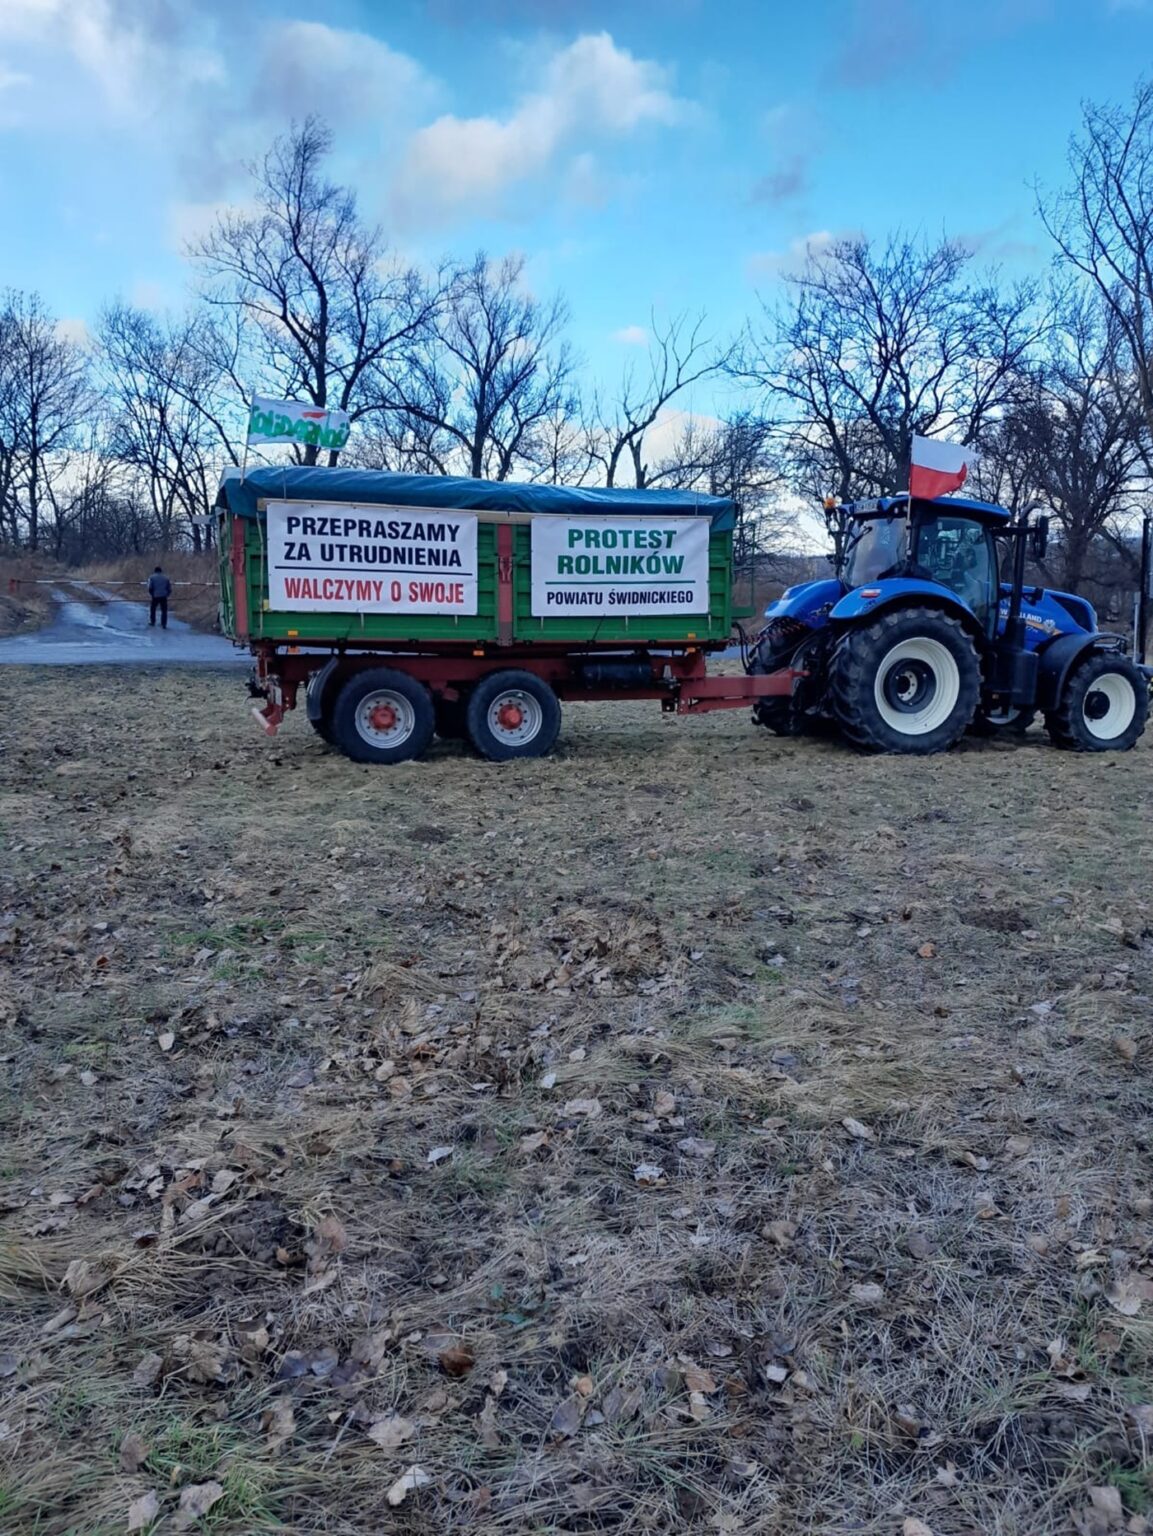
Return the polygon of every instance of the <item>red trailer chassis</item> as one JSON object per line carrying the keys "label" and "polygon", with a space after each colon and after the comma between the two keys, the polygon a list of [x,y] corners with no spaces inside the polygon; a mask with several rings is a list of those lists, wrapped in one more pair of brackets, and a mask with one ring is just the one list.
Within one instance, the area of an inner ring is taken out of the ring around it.
{"label": "red trailer chassis", "polygon": [[532,673],[548,684],[562,701],[658,699],[664,713],[691,714],[748,706],[758,699],[790,696],[802,672],[788,668],[766,675],[708,675],[706,651],[702,648],[614,650],[541,645],[469,649],[428,644],[418,648],[358,646],[356,651],[315,652],[255,641],[254,692],[266,702],[252,711],[264,731],[274,736],[287,711],[296,709],[299,687],[331,662],[341,683],[357,671],[387,665],[423,683],[437,697],[453,703],[484,677],[507,668]]}

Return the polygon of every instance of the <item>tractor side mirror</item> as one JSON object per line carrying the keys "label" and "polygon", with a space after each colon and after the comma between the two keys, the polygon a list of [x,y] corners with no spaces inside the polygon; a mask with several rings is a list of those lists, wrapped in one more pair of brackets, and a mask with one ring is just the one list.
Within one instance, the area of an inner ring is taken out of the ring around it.
{"label": "tractor side mirror", "polygon": [[1035,521],[1031,527],[1030,550],[1032,559],[1037,562],[1043,561],[1047,552],[1050,526],[1050,519],[1046,516],[1042,516]]}

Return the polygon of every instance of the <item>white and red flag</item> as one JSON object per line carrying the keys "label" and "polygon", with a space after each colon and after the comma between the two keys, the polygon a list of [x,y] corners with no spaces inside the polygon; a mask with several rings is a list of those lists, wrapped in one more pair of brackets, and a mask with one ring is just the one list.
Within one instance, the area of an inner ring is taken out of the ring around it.
{"label": "white and red flag", "polygon": [[974,449],[937,439],[914,435],[912,441],[909,485],[910,497],[930,499],[961,489],[970,471],[977,461],[978,455]]}

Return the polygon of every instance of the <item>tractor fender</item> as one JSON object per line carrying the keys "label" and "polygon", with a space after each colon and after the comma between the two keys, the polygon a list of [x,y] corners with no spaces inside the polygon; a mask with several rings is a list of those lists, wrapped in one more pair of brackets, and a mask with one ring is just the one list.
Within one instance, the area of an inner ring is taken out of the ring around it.
{"label": "tractor fender", "polygon": [[340,659],[334,656],[311,677],[306,692],[306,708],[308,719],[314,724],[320,723],[324,717],[325,696],[330,687]]}
{"label": "tractor fender", "polygon": [[1040,651],[1038,664],[1037,703],[1040,709],[1047,712],[1057,709],[1071,671],[1084,654],[1099,645],[1100,637],[1094,634],[1077,633],[1063,635],[1053,640]]}
{"label": "tractor fender", "polygon": [[881,579],[854,589],[834,605],[829,616],[831,621],[852,623],[880,612],[918,600],[924,605],[936,607],[959,619],[969,632],[983,635],[983,631],[972,611],[950,590],[936,583],[911,577]]}
{"label": "tractor fender", "polygon": [[811,621],[817,614],[833,605],[844,592],[844,585],[836,578],[825,578],[791,586],[766,608],[764,614],[766,623],[782,617],[794,618],[803,623]]}

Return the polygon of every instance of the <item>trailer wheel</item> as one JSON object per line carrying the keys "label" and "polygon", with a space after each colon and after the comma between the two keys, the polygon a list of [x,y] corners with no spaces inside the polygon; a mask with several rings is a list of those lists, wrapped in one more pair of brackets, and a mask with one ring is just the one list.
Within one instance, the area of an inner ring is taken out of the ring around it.
{"label": "trailer wheel", "polygon": [[1057,710],[1045,714],[1045,722],[1053,745],[1066,750],[1092,752],[1131,749],[1144,732],[1149,710],[1149,692],[1145,676],[1128,657],[1106,652],[1092,652],[1072,670]]}
{"label": "trailer wheel", "polygon": [[884,612],[871,623],[859,625],[843,636],[835,649],[831,672],[834,712],[843,732],[857,746],[867,751],[925,755],[945,750],[955,743],[972,720],[978,701],[981,674],[973,641],[955,618],[934,609],[908,608]]}
{"label": "trailer wheel", "polygon": [[397,763],[417,757],[427,749],[434,731],[435,719],[431,696],[425,686],[403,672],[388,668],[377,668],[356,673],[339,691],[331,717],[333,743],[353,761],[386,764]]}
{"label": "trailer wheel", "polygon": [[466,714],[468,736],[479,753],[491,761],[544,757],[551,751],[560,729],[561,707],[553,688],[528,671],[508,670],[490,674],[479,683],[469,698]]}
{"label": "trailer wheel", "polygon": [[310,677],[306,693],[306,713],[312,727],[327,745],[336,746],[333,734],[331,704],[334,692],[330,682],[334,669],[334,663],[330,662]]}

